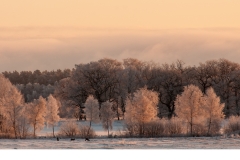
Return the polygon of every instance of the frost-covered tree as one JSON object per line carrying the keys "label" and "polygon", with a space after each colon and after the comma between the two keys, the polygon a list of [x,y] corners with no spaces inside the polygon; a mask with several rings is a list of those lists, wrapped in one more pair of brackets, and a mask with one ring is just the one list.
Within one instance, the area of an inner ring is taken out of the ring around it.
{"label": "frost-covered tree", "polygon": [[174,102],[176,98],[176,96],[182,92],[184,84],[183,77],[184,70],[182,61],[177,61],[177,62],[170,65],[168,64],[164,64],[160,66],[157,65],[148,69],[147,73],[150,74],[147,83],[148,88],[153,90],[159,93],[159,109],[158,116],[162,117],[167,115],[169,119],[170,118],[175,115],[175,107]]}
{"label": "frost-covered tree", "polygon": [[[77,75],[74,76],[70,78],[65,78],[58,82],[55,89],[55,93],[54,94],[57,98],[61,102],[60,115],[66,117],[74,117],[79,120],[81,120],[84,118],[82,112],[83,114],[84,102],[86,101],[88,94],[88,88],[83,82],[82,77],[77,74]],[[77,77],[76,79],[74,78]]]}
{"label": "frost-covered tree", "polygon": [[83,87],[82,89],[86,90],[88,94],[91,94],[95,96],[99,103],[101,108],[101,103],[106,101],[112,99],[114,95],[114,87],[115,89],[118,82],[118,78],[117,74],[122,68],[122,64],[116,60],[104,58],[105,59],[101,59],[96,62],[91,62],[87,64],[82,64],[76,65],[76,70],[72,73],[72,78],[75,82],[79,82],[74,86],[80,85]]}
{"label": "frost-covered tree", "polygon": [[232,78],[233,84],[232,82],[232,87],[231,87],[233,92],[234,98],[233,97],[235,109],[235,114],[238,116],[240,116],[240,69],[238,72],[237,70],[234,74],[233,72],[234,76],[234,78]]}
{"label": "frost-covered tree", "polygon": [[144,66],[144,62],[140,61],[136,59],[130,58],[128,58],[123,60],[123,65],[125,69],[124,70],[125,73],[123,74],[125,75],[124,78],[125,84],[127,88],[127,92],[128,94],[132,94],[139,88],[145,86],[144,81],[142,77],[142,71]]}
{"label": "frost-covered tree", "polygon": [[155,92],[147,89],[145,86],[144,88],[140,88],[140,89],[133,93],[133,97],[128,97],[126,101],[126,109],[125,120],[127,124],[136,124],[139,126],[140,134],[144,135],[144,127],[145,123],[147,123],[153,120],[157,117],[157,113],[158,97],[158,93]]}
{"label": "frost-covered tree", "polygon": [[190,134],[192,135],[199,131],[197,131],[200,125],[200,124],[204,123],[204,117],[203,119],[204,113],[204,107],[203,109],[204,101],[203,94],[201,90],[196,86],[192,85],[189,85],[184,87],[184,92],[180,95],[177,96],[175,103],[176,108],[175,112],[178,117],[186,121],[188,124],[190,128]]}
{"label": "frost-covered tree", "polygon": [[18,134],[20,137],[21,138],[27,138],[25,137],[29,136],[30,129],[29,116],[30,115],[24,113],[27,113],[26,109],[28,109],[24,106],[23,116],[18,119],[18,126],[16,127],[18,127],[17,131],[18,129]]}
{"label": "frost-covered tree", "polygon": [[16,87],[11,84],[11,82],[2,75],[0,75],[0,120],[0,131],[7,134],[13,133],[16,139],[18,135],[18,130],[17,132],[18,126],[18,122],[20,117],[23,116],[23,99],[21,94]]}
{"label": "frost-covered tree", "polygon": [[36,137],[36,131],[37,131],[43,128],[44,126],[46,111],[46,100],[44,98],[40,96],[40,98],[36,100],[36,99],[31,103],[28,104],[28,112],[30,125],[33,127],[33,136]]}
{"label": "frost-covered tree", "polygon": [[4,93],[6,94],[5,100],[4,98],[5,108],[7,119],[8,119],[10,124],[8,124],[12,127],[14,134],[15,138],[19,137],[18,136],[18,128],[20,119],[22,116],[26,116],[23,113],[24,109],[23,104],[23,98],[21,94],[16,88],[17,87],[11,86],[8,91],[8,92]]}
{"label": "frost-covered tree", "polygon": [[103,102],[102,105],[101,109],[100,110],[101,120],[103,128],[108,131],[108,137],[109,135],[109,129],[113,129],[112,128],[113,119],[115,118],[115,114],[112,109],[112,103],[108,101],[107,102]]}
{"label": "frost-covered tree", "polygon": [[51,84],[52,86],[55,82],[67,77],[71,74],[71,70],[69,69],[61,70],[59,69],[55,71],[45,71],[41,72],[40,70],[35,70],[34,72],[30,71],[22,71],[19,73],[16,71],[10,72],[6,72],[8,71],[3,72],[4,76],[9,79],[12,84],[22,84],[26,85],[28,83],[37,83],[45,85]]}
{"label": "frost-covered tree", "polygon": [[48,99],[47,97],[46,110],[47,108],[46,115],[46,120],[47,124],[48,124],[52,127],[53,131],[53,137],[55,137],[54,132],[54,128],[55,124],[60,120],[59,114],[58,116],[59,110],[59,106],[57,100],[51,95],[49,95]]}
{"label": "frost-covered tree", "polygon": [[204,117],[205,117],[207,121],[206,120],[207,126],[207,134],[214,134],[218,132],[220,128],[220,124],[222,120],[224,117],[223,108],[224,110],[224,104],[220,103],[220,98],[217,96],[212,87],[211,86],[208,90],[207,88],[206,95],[204,96],[205,100],[204,109],[205,110]]}
{"label": "frost-covered tree", "polygon": [[213,60],[202,63],[200,63],[198,67],[193,67],[193,78],[196,82],[196,83],[200,88],[205,95],[207,89],[212,86],[216,80],[218,72],[217,63],[217,61]]}
{"label": "frost-covered tree", "polygon": [[145,88],[141,88],[135,92],[134,91],[133,97],[128,97],[126,101],[126,120],[127,122],[131,122],[144,123],[149,122],[154,119],[157,115],[157,114],[158,94],[156,92],[149,90],[148,91],[146,87]]}
{"label": "frost-covered tree", "polygon": [[95,98],[91,95],[90,94],[86,101],[84,105],[85,107],[85,111],[87,120],[89,120],[89,127],[87,133],[87,137],[89,134],[89,130],[90,132],[92,122],[96,122],[95,123],[99,122],[99,104],[97,99],[93,99]]}

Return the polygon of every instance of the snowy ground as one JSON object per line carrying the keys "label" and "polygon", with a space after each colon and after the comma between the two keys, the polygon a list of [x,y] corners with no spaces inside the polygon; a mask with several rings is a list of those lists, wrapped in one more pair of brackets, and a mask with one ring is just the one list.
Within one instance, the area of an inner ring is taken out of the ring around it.
{"label": "snowy ground", "polygon": [[[74,141],[70,141],[70,138],[62,139],[58,141],[54,138],[25,139],[0,139],[0,149],[240,149],[240,138],[238,135],[230,137],[218,136],[220,137],[190,137],[156,138],[102,138],[107,136],[107,131],[103,131],[101,124],[93,124],[92,126],[96,132],[99,138],[92,139],[87,142],[82,139],[78,138]],[[113,130],[109,133],[115,134],[119,134],[119,131],[123,132],[123,128],[124,124],[123,121],[115,121],[113,124]],[[38,135],[43,137],[52,135],[52,128],[45,127]],[[64,121],[63,119],[55,128],[55,132],[57,133],[60,127],[60,126]],[[89,122],[82,121],[78,124],[88,125]]]}
{"label": "snowy ground", "polygon": [[70,139],[60,139],[60,141],[56,141],[56,139],[32,139],[22,140],[18,139],[16,140],[0,139],[0,149],[240,149],[240,138],[223,138],[219,137],[215,138],[204,137],[200,138],[191,137],[185,138],[181,137],[179,138],[121,138],[117,138],[107,139],[109,138],[92,139],[86,143],[83,139],[77,139],[74,141],[70,141]]}

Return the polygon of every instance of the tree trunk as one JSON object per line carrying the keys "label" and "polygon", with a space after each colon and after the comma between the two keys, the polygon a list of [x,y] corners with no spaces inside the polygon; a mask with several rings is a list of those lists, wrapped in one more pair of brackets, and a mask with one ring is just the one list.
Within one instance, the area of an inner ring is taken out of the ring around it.
{"label": "tree trunk", "polygon": [[91,121],[90,119],[90,124],[88,130],[86,139],[87,138],[89,138],[89,133],[91,126]]}
{"label": "tree trunk", "polygon": [[193,136],[192,131],[192,126],[193,126],[191,122],[190,127],[190,131],[192,136]]}
{"label": "tree trunk", "polygon": [[109,124],[107,120],[107,122],[108,134],[108,139],[109,137]]}
{"label": "tree trunk", "polygon": [[13,123],[13,127],[14,131],[15,139],[17,139],[17,134],[16,129],[15,120]]}
{"label": "tree trunk", "polygon": [[211,125],[211,117],[208,125],[210,125],[208,127],[208,131],[207,135],[209,136],[210,129]]}
{"label": "tree trunk", "polygon": [[35,129],[36,131],[36,125],[35,123],[33,128],[34,130],[34,138],[36,138]]}
{"label": "tree trunk", "polygon": [[54,130],[54,124],[53,127],[53,137],[55,137]]}
{"label": "tree trunk", "polygon": [[117,114],[118,122],[120,120],[119,116],[118,107],[118,103],[117,106]]}
{"label": "tree trunk", "polygon": [[36,137],[35,132],[35,125],[34,128],[34,139]]}

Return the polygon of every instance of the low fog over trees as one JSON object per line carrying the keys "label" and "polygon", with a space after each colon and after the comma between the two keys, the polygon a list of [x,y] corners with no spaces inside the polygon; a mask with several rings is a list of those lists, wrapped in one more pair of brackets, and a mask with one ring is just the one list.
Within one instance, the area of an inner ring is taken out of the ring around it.
{"label": "low fog over trees", "polygon": [[[91,123],[100,118],[104,128],[108,130],[111,129],[112,119],[123,120],[127,123],[143,124],[138,129],[142,135],[151,133],[144,132],[144,128],[156,129],[160,130],[161,127],[170,129],[157,134],[178,133],[188,133],[192,135],[205,135],[218,134],[222,119],[240,115],[240,64],[229,61],[225,59],[211,60],[201,63],[197,66],[185,66],[184,62],[179,60],[171,64],[161,64],[153,62],[146,62],[131,58],[125,59],[122,61],[106,58],[97,61],[93,61],[85,64],[77,64],[73,70],[68,69],[53,71],[42,71],[3,72],[0,78],[0,105],[0,129],[1,135],[16,137],[25,137],[28,135],[36,136],[38,131],[47,124],[53,127],[53,137],[54,135],[54,125],[58,122],[59,118],[76,118],[76,120],[90,120],[90,124],[86,133],[91,130]],[[186,125],[186,129],[179,127],[180,124]],[[177,130],[172,130],[170,126],[176,126]]]}

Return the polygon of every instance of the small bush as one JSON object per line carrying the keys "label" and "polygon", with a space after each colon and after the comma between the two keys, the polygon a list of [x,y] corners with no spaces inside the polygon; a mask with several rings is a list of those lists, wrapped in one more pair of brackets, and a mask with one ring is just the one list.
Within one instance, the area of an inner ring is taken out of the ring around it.
{"label": "small bush", "polygon": [[233,133],[240,133],[240,117],[236,116],[231,116],[228,120],[224,127],[224,133],[228,134]]}
{"label": "small bush", "polygon": [[165,125],[165,135],[170,136],[177,136],[181,135],[186,134],[186,128],[182,120],[178,118],[174,117],[169,120],[166,120]]}
{"label": "small bush", "polygon": [[14,135],[9,133],[0,133],[0,138],[5,139],[15,138],[14,137]]}
{"label": "small bush", "polygon": [[[221,124],[222,120],[218,119],[215,119],[211,120],[211,122],[210,129],[208,125],[206,129],[207,131],[206,135],[208,136],[212,136],[219,135],[220,134]],[[209,124],[209,120],[208,119],[207,124]]]}
{"label": "small bush", "polygon": [[197,136],[198,137],[206,135],[207,131],[207,129],[205,125],[205,124],[198,123],[193,126],[192,136]]}
{"label": "small bush", "polygon": [[127,133],[126,136],[133,137],[159,137],[164,135],[164,121],[160,121],[162,120],[158,121],[154,121],[142,124],[134,123],[130,123],[126,124]]}
{"label": "small bush", "polygon": [[127,123],[126,125],[125,123],[126,132],[126,136],[133,137],[140,135],[139,134],[138,128],[137,124],[133,123]]}
{"label": "small bush", "polygon": [[79,135],[80,134],[80,130],[79,127],[75,121],[66,121],[68,122],[64,122],[60,127],[59,135],[65,136],[68,137],[75,137]]}
{"label": "small bush", "polygon": [[[96,135],[95,131],[91,128],[89,129],[89,126],[82,126],[82,124],[79,128],[79,136],[82,138],[95,138],[96,136]],[[89,134],[86,133],[88,133],[88,129],[89,130]]]}
{"label": "small bush", "polygon": [[[125,135],[121,135],[121,136],[130,137],[153,137],[174,136],[198,136],[196,137],[203,136],[209,136],[218,135],[220,134],[221,124],[221,120],[217,119],[212,119],[210,124],[208,120],[205,120],[201,119],[195,122],[192,127],[192,133],[191,135],[190,127],[189,123],[179,118],[175,117],[174,117],[169,120],[170,119],[165,119],[157,120],[150,122],[142,124],[134,123],[130,123],[126,124],[126,130]],[[239,122],[239,126],[238,130],[240,130],[240,119]]]}
{"label": "small bush", "polygon": [[147,123],[146,124],[144,128],[145,129],[144,132],[144,137],[160,137],[164,136],[165,122],[165,120],[158,120],[160,121],[155,121]]}

